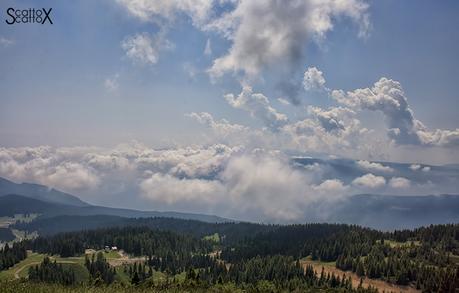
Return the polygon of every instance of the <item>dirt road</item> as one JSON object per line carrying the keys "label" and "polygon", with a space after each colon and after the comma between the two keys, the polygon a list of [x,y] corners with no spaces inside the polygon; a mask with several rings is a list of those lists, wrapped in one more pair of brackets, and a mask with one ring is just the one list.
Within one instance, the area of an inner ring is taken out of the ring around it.
{"label": "dirt road", "polygon": [[[421,293],[421,291],[409,286],[400,286],[391,284],[381,280],[370,279],[368,278],[363,278],[363,285],[366,289],[370,285],[377,288],[379,292],[383,292],[390,293],[390,292],[397,293],[401,292],[406,293]],[[312,265],[316,273],[320,275],[323,266],[325,273],[333,273],[341,278],[345,274],[346,278],[351,277],[353,287],[357,287],[360,282],[360,277],[354,273],[350,272],[345,272],[331,265],[325,265],[314,261],[308,260],[302,260],[301,263],[305,268],[308,265]]]}
{"label": "dirt road", "polygon": [[[26,268],[30,267],[31,266],[37,265],[41,263],[41,261],[39,262],[32,262],[25,265],[17,269],[14,273],[14,275],[15,279],[19,279],[20,277],[19,275],[21,271],[22,271]],[[59,261],[58,259],[57,263],[63,263],[61,264],[68,263],[76,264],[78,262],[72,261]],[[52,260],[51,257],[50,259]]]}

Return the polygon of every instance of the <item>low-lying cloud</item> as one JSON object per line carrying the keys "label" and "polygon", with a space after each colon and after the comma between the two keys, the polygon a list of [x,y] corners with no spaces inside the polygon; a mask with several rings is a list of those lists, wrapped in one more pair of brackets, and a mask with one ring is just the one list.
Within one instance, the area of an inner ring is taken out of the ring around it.
{"label": "low-lying cloud", "polygon": [[[346,168],[365,169],[368,173],[355,174],[352,178],[337,165],[325,163],[302,164],[294,163],[290,157],[279,151],[221,144],[164,149],[154,149],[133,141],[110,149],[84,147],[62,148],[43,147],[25,148],[0,148],[0,176],[18,182],[33,182],[42,184],[81,196],[83,200],[99,204],[156,210],[172,210],[190,212],[210,213],[237,219],[273,222],[296,222],[306,220],[328,220],[325,211],[354,194],[367,192],[392,193],[398,191],[406,193],[418,189],[425,190],[424,185],[429,184],[434,187],[430,177],[421,182],[417,176],[418,170],[411,170],[409,166],[389,172],[383,164],[366,161],[349,162]],[[413,174],[414,182],[407,176]],[[401,176],[402,172],[412,172]]]}

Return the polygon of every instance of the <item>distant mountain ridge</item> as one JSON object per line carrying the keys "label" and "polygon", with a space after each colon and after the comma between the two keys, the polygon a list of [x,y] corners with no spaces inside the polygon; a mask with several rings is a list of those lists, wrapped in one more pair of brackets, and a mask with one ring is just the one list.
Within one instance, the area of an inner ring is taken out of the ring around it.
{"label": "distant mountain ridge", "polygon": [[37,213],[42,214],[42,217],[51,217],[59,215],[77,215],[81,216],[94,215],[108,215],[132,218],[149,217],[169,217],[173,218],[197,220],[207,222],[227,222],[231,220],[213,215],[198,214],[192,213],[185,213],[169,211],[162,212],[158,211],[141,211],[132,209],[114,208],[92,205],[81,200],[76,196],[37,184],[25,183],[18,184],[0,177],[0,216],[10,216],[20,213]]}
{"label": "distant mountain ridge", "polygon": [[[433,224],[459,223],[459,195],[395,196],[389,195],[361,194],[352,196],[330,207],[329,218],[320,220],[325,222],[355,224],[385,230],[412,228]],[[80,200],[75,196],[35,184],[16,184],[0,177],[0,216],[10,216],[21,213],[36,213],[41,214],[40,218],[50,218],[63,215],[70,216],[92,216],[99,215],[129,218],[138,218],[161,217],[201,221],[211,223],[221,223],[235,221],[213,215],[173,212],[145,211],[91,205]],[[19,190],[25,194],[13,193],[5,194],[9,190]],[[317,222],[318,219],[305,219],[299,222]]]}
{"label": "distant mountain ridge", "polygon": [[94,206],[90,205],[86,206],[73,206],[43,201],[20,195],[11,194],[0,196],[0,216],[12,216],[15,214],[36,213],[41,214],[40,218],[47,218],[62,215],[89,216],[96,215],[118,216],[128,218],[164,217],[183,219],[197,220],[205,222],[216,223],[227,222],[232,220],[212,215],[174,212],[146,211],[141,211],[128,209],[114,208],[99,206]]}
{"label": "distant mountain ridge", "polygon": [[451,195],[447,194],[441,195],[411,196],[378,195],[372,194],[359,194],[351,197],[336,207],[333,212],[330,222],[336,222],[360,225],[382,230],[386,230],[414,228],[434,224],[438,224],[459,223],[459,195]]}
{"label": "distant mountain ridge", "polygon": [[73,195],[42,185],[30,183],[24,183],[18,184],[8,180],[0,177],[0,196],[11,194],[16,194],[21,195],[46,202],[57,203],[69,205],[74,206],[89,206],[89,204],[83,201],[77,197]]}

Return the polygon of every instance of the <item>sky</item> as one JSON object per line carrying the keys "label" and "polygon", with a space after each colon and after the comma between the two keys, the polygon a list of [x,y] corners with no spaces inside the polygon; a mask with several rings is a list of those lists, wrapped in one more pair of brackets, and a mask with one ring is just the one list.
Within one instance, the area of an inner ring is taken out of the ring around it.
{"label": "sky", "polygon": [[[439,180],[442,165],[459,163],[459,98],[457,91],[459,76],[458,1],[288,0],[190,0],[19,1],[4,0],[0,4],[3,19],[0,29],[0,176],[19,182],[35,182],[76,194],[91,203],[137,208],[212,213],[249,220],[296,221],[303,218],[309,207],[336,202],[356,193],[409,194],[457,193],[459,180],[454,170],[447,182]],[[349,159],[350,165],[365,171],[354,179],[319,164],[295,166],[291,156],[312,157],[326,160]],[[8,23],[7,9],[52,8],[50,16],[54,24]],[[388,167],[384,162],[406,163],[401,169]]]}

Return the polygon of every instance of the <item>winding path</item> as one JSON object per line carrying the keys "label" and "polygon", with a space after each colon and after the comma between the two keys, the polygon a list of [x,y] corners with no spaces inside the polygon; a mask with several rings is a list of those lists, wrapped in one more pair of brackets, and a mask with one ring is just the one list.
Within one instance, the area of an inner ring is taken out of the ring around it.
{"label": "winding path", "polygon": [[[22,271],[26,268],[31,266],[40,264],[41,262],[42,261],[38,261],[36,262],[32,262],[25,265],[17,269],[14,273],[15,280],[16,279],[20,279],[19,273]],[[57,260],[57,263],[66,263],[75,264],[78,262],[73,261],[69,261]]]}

